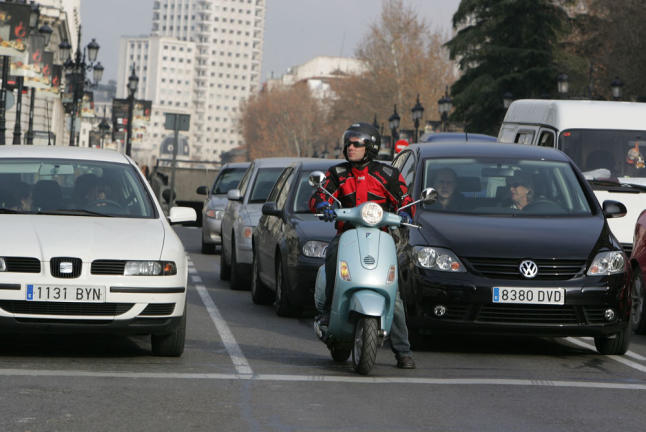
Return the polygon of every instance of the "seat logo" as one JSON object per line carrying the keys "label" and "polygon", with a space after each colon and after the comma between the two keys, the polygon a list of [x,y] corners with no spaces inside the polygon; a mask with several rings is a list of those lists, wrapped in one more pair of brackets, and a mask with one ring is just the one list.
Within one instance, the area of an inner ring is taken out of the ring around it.
{"label": "seat logo", "polygon": [[73,263],[69,262],[61,262],[59,268],[60,273],[63,274],[72,274],[73,272]]}
{"label": "seat logo", "polygon": [[522,276],[528,279],[534,278],[538,273],[538,267],[536,263],[530,260],[523,260],[519,266],[519,270]]}

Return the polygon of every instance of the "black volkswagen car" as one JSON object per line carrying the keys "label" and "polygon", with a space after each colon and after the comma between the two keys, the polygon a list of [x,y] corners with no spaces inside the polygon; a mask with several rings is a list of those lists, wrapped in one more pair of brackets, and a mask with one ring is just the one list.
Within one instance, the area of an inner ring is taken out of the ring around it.
{"label": "black volkswagen car", "polygon": [[605,354],[624,354],[630,343],[630,309],[631,271],[628,260],[619,243],[609,230],[606,218],[621,217],[626,211],[623,205],[614,201],[599,203],[579,170],[565,154],[556,150],[541,147],[479,142],[475,143],[440,143],[432,145],[411,145],[392,162],[400,169],[415,198],[424,187],[435,187],[439,199],[431,205],[418,205],[414,221],[422,228],[400,230],[395,234],[400,258],[400,290],[405,303],[412,342],[419,341],[420,333],[431,331],[514,334],[522,333],[546,336],[593,336],[598,352]]}
{"label": "black volkswagen car", "polygon": [[314,285],[318,269],[324,262],[325,252],[328,244],[336,232],[332,223],[320,221],[309,209],[309,200],[314,190],[307,182],[312,171],[326,171],[330,167],[343,161],[328,159],[304,159],[292,164],[281,174],[262,209],[262,215],[253,233],[253,267],[251,292],[252,300],[258,304],[268,304],[273,301],[276,313],[281,316],[295,315],[305,309],[313,309]]}

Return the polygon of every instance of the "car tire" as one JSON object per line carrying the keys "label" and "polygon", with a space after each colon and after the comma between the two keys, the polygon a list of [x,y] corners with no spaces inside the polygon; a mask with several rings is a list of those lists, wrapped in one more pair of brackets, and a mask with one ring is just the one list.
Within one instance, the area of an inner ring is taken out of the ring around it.
{"label": "car tire", "polygon": [[220,280],[226,281],[230,280],[231,274],[231,269],[229,265],[227,264],[223,246],[221,251],[220,254]]}
{"label": "car tire", "polygon": [[598,336],[594,337],[595,346],[600,354],[607,355],[621,355],[625,354],[629,346],[632,333],[632,329],[630,323],[626,328],[613,335],[607,336]]}
{"label": "car tire", "polygon": [[151,339],[152,353],[157,356],[177,357],[181,356],[184,350],[186,330],[187,313],[186,306],[185,306],[183,314],[178,325],[171,333],[156,335],[155,334],[151,335]]}
{"label": "car tire", "polygon": [[274,303],[273,303],[276,314],[282,317],[289,317],[293,316],[297,313],[297,309],[292,306],[289,297],[289,289],[287,280],[286,280],[280,255],[279,254],[276,265],[276,286]]}
{"label": "car tire", "polygon": [[236,254],[236,249],[235,244],[236,243],[232,242],[231,258],[230,273],[230,288],[233,290],[243,290],[249,287],[245,286],[243,277],[241,273],[239,264],[237,263]]}
{"label": "car tire", "polygon": [[259,268],[256,254],[254,253],[253,257],[252,272],[251,293],[251,297],[254,304],[265,305],[270,304],[273,299],[273,294],[265,284],[261,280],[259,274]]}
{"label": "car tire", "polygon": [[214,254],[216,249],[215,244],[205,243],[203,240],[202,242],[201,249],[201,253],[204,254]]}
{"label": "car tire", "polygon": [[631,325],[634,332],[638,334],[642,334],[646,333],[646,307],[645,290],[646,288],[639,266],[633,270],[633,282],[631,294],[632,305],[631,308]]}

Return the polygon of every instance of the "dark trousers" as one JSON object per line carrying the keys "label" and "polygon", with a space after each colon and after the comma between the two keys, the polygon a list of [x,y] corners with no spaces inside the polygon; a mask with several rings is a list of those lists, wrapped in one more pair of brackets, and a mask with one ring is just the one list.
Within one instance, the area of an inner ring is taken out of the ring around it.
{"label": "dark trousers", "polygon": [[[408,330],[406,325],[405,314],[403,304],[398,291],[397,293],[395,303],[393,321],[390,334],[391,346],[392,350],[397,356],[406,355],[410,355],[410,344],[408,338]],[[325,261],[326,281],[326,294],[325,311],[329,312],[331,308],[337,269],[337,263],[338,247],[340,234],[337,234],[329,244],[326,253]]]}

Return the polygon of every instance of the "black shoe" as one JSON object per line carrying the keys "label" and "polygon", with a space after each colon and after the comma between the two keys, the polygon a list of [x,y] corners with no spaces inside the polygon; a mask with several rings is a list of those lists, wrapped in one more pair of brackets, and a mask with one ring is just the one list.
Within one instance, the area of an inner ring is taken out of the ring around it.
{"label": "black shoe", "polygon": [[403,369],[415,369],[416,365],[414,359],[409,355],[405,355],[401,356],[397,356],[397,367]]}

